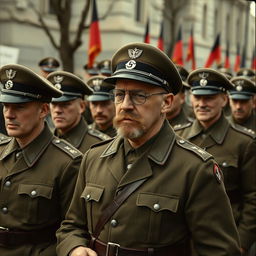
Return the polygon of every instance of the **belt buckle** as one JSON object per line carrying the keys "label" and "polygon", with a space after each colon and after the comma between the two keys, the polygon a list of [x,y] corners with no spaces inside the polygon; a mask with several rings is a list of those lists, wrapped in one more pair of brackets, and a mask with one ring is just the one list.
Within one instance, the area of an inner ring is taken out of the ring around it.
{"label": "belt buckle", "polygon": [[119,244],[111,242],[108,242],[107,245],[106,252],[106,256],[118,256],[118,254],[120,246]]}
{"label": "belt buckle", "polygon": [[4,231],[8,232],[9,230],[9,228],[7,228],[0,226],[0,231]]}

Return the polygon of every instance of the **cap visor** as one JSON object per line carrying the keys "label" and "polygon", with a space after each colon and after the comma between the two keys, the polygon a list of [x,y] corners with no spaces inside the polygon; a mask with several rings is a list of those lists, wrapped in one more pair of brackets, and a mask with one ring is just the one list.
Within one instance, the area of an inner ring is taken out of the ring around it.
{"label": "cap visor", "polygon": [[87,98],[88,101],[105,101],[112,100],[112,97],[111,96],[103,95],[98,95],[94,94],[96,95],[91,95],[88,97]]}
{"label": "cap visor", "polygon": [[248,100],[252,98],[252,94],[250,97],[250,95],[240,94],[231,94],[228,96],[232,99],[239,100]]}
{"label": "cap visor", "polygon": [[79,98],[74,96],[68,96],[64,95],[58,98],[52,98],[52,101],[50,102],[62,102],[69,101]]}
{"label": "cap visor", "polygon": [[201,89],[197,89],[195,90],[191,90],[192,94],[195,95],[213,95],[217,94],[222,93],[221,91],[217,90]]}
{"label": "cap visor", "polygon": [[142,82],[147,83],[158,86],[162,87],[162,84],[160,82],[158,83],[144,76],[140,75],[131,74],[127,73],[121,73],[116,75],[115,75],[104,79],[105,82],[113,84],[116,84],[117,79],[128,79]]}
{"label": "cap visor", "polygon": [[22,96],[18,96],[9,94],[1,94],[0,92],[0,102],[5,103],[24,103],[28,102],[37,101],[33,98],[26,97]]}

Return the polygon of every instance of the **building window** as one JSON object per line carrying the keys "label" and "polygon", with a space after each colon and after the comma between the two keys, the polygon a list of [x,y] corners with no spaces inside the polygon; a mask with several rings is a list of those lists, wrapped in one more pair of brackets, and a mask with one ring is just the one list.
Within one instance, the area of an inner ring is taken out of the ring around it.
{"label": "building window", "polygon": [[144,0],[136,0],[135,3],[135,21],[141,23],[145,23],[146,19],[146,1]]}
{"label": "building window", "polygon": [[207,6],[208,5],[204,4],[203,9],[203,14],[202,29],[202,37],[205,38],[206,38],[207,34]]}

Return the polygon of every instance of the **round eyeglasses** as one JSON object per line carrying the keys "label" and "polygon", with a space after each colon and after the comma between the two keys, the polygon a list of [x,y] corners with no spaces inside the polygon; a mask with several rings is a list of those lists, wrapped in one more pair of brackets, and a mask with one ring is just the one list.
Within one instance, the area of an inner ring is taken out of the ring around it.
{"label": "round eyeglasses", "polygon": [[128,93],[131,101],[132,101],[133,104],[138,105],[144,104],[149,97],[156,95],[162,95],[167,93],[165,92],[160,92],[156,93],[148,94],[143,91],[137,90],[125,90],[113,89],[112,92],[115,104],[119,104],[123,102],[125,97],[126,93]]}

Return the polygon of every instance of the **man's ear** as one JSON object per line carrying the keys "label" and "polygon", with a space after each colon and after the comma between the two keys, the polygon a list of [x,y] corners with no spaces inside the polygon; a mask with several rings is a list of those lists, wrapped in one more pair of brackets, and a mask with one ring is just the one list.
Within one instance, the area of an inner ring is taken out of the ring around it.
{"label": "man's ear", "polygon": [[42,103],[41,106],[41,111],[40,115],[42,118],[46,117],[49,113],[49,104],[47,103]]}
{"label": "man's ear", "polygon": [[85,100],[81,99],[79,103],[80,105],[81,112],[79,113],[83,113],[85,110],[87,103],[86,104]]}
{"label": "man's ear", "polygon": [[170,108],[171,109],[174,97],[175,96],[171,93],[167,93],[169,94],[164,94],[164,99],[162,103],[161,113],[165,113],[170,112]]}

